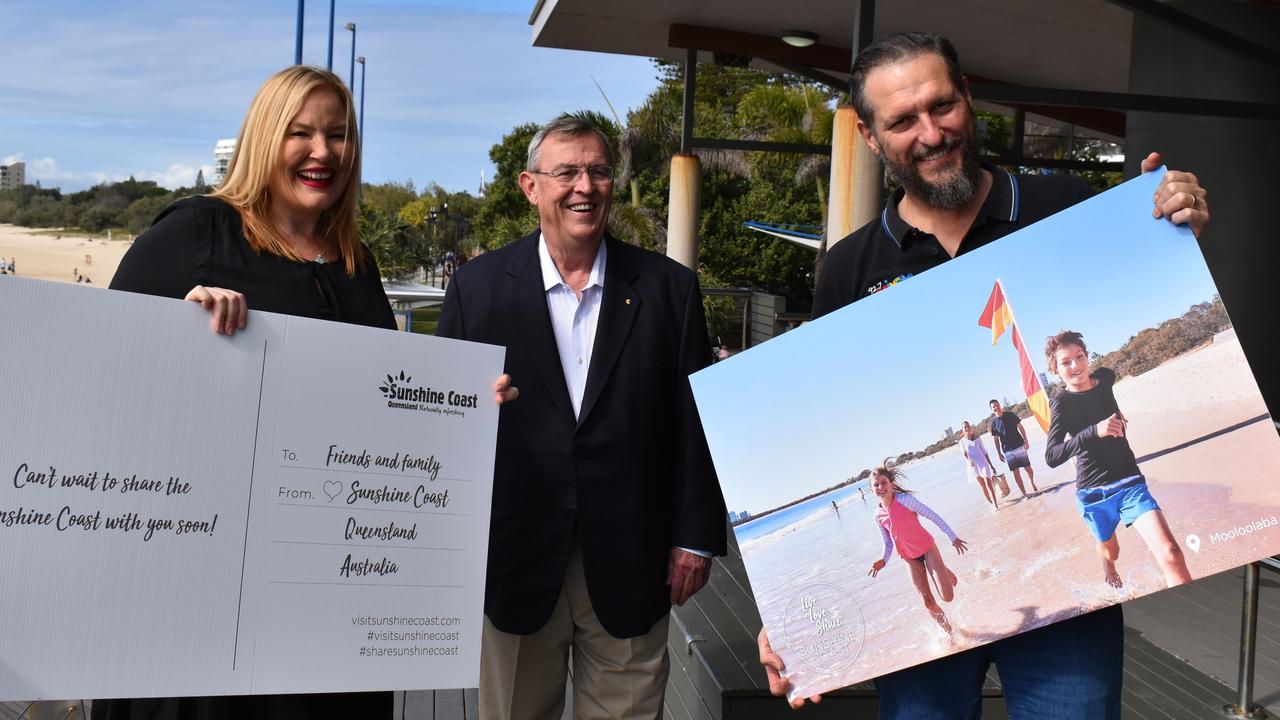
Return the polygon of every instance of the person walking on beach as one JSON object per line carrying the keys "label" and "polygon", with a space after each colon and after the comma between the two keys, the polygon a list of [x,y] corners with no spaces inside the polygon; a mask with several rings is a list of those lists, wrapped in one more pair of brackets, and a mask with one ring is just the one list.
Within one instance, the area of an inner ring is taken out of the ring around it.
{"label": "person walking on beach", "polygon": [[958,554],[963,554],[968,546],[941,517],[902,486],[905,475],[899,469],[880,466],[872,472],[872,489],[879,502],[876,518],[884,543],[883,556],[872,564],[869,575],[875,577],[885,567],[894,549],[908,566],[913,584],[930,616],[948,633],[952,632],[952,625],[930,591],[930,578],[937,589],[939,598],[944,602],[951,602],[958,577],[946,565],[933,537],[920,523],[919,516],[927,518],[945,533]]}
{"label": "person walking on beach", "polygon": [[974,433],[970,423],[966,420],[962,425],[962,434],[958,445],[968,465],[971,477],[976,477],[978,483],[982,489],[987,501],[991,503],[995,509],[999,511],[998,496],[998,491],[994,478],[994,469],[984,444],[979,436]]}
{"label": "person walking on beach", "polygon": [[1005,409],[998,400],[992,399],[989,404],[993,414],[991,425],[991,434],[1000,460],[1005,463],[1013,473],[1015,482],[1024,497],[1028,496],[1021,476],[1021,470],[1025,469],[1033,492],[1039,492],[1034,480],[1034,474],[1028,454],[1029,444],[1026,433],[1017,414]]}
{"label": "person walking on beach", "polygon": [[1120,522],[1135,528],[1157,561],[1170,588],[1192,581],[1183,553],[1147,485],[1127,439],[1127,420],[1119,409],[1112,389],[1116,379],[1114,371],[1102,366],[1090,372],[1088,353],[1081,333],[1065,329],[1046,341],[1045,353],[1049,370],[1061,377],[1065,385],[1050,400],[1051,423],[1046,449],[1046,463],[1055,468],[1076,457],[1076,500],[1083,519],[1097,542],[1097,551],[1102,559],[1105,583],[1119,589],[1123,584],[1115,566],[1120,550],[1115,532]]}

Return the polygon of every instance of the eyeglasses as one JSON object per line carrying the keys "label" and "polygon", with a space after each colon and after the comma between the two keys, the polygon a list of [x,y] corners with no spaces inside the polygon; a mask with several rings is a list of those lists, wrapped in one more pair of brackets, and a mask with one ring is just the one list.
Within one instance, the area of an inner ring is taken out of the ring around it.
{"label": "eyeglasses", "polygon": [[561,184],[566,185],[574,184],[584,171],[593,184],[602,185],[612,182],[614,178],[614,171],[613,167],[605,165],[582,167],[569,166],[553,171],[530,170],[529,172],[547,176]]}

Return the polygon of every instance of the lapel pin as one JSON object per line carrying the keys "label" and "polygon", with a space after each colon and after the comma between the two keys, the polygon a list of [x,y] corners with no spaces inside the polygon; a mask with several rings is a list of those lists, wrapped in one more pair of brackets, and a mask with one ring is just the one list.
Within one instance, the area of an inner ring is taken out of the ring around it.
{"label": "lapel pin", "polygon": [[632,302],[631,298],[626,298],[625,300],[625,304],[630,305]]}

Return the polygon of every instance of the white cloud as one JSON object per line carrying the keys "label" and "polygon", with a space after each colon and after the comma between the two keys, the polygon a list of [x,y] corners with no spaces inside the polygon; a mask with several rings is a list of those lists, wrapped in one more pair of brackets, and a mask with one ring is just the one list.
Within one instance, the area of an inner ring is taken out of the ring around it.
{"label": "white cloud", "polygon": [[6,165],[16,162],[26,162],[26,180],[31,183],[39,181],[42,185],[64,187],[68,189],[81,189],[108,182],[120,182],[132,177],[138,180],[155,181],[159,186],[169,189],[194,186],[198,171],[203,171],[207,182],[211,182],[214,169],[212,165],[193,166],[175,162],[163,170],[138,170],[131,173],[111,172],[100,170],[77,171],[63,168],[55,158],[47,157],[25,160],[22,153],[4,157],[0,165]]}
{"label": "white cloud", "polygon": [[207,183],[212,183],[214,167],[210,165],[203,165],[198,168],[182,164],[173,164],[165,171],[142,171],[134,174],[135,178],[141,180],[150,180],[165,188],[174,189],[181,187],[189,187],[194,185],[198,171],[203,171]]}
{"label": "white cloud", "polygon": [[90,171],[80,172],[67,170],[58,165],[57,160],[51,157],[43,157],[24,160],[23,153],[11,156],[12,161],[23,161],[27,164],[25,173],[27,182],[32,183],[38,181],[43,185],[59,186],[64,183],[87,186],[109,181],[113,179],[108,173],[99,171]]}

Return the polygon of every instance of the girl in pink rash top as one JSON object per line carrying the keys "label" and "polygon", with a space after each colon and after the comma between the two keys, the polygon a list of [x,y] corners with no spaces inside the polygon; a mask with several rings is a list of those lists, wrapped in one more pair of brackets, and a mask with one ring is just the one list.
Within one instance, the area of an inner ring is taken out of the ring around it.
{"label": "girl in pink rash top", "polygon": [[884,544],[884,556],[872,564],[869,574],[874,577],[886,566],[894,547],[910,569],[912,581],[930,615],[949,634],[952,628],[945,614],[934,598],[929,581],[931,577],[943,603],[953,599],[957,577],[946,565],[932,535],[920,524],[919,516],[923,516],[935,524],[947,535],[958,554],[963,554],[967,547],[942,518],[903,487],[900,482],[906,478],[900,470],[882,466],[873,470],[871,487],[879,502],[876,518]]}

